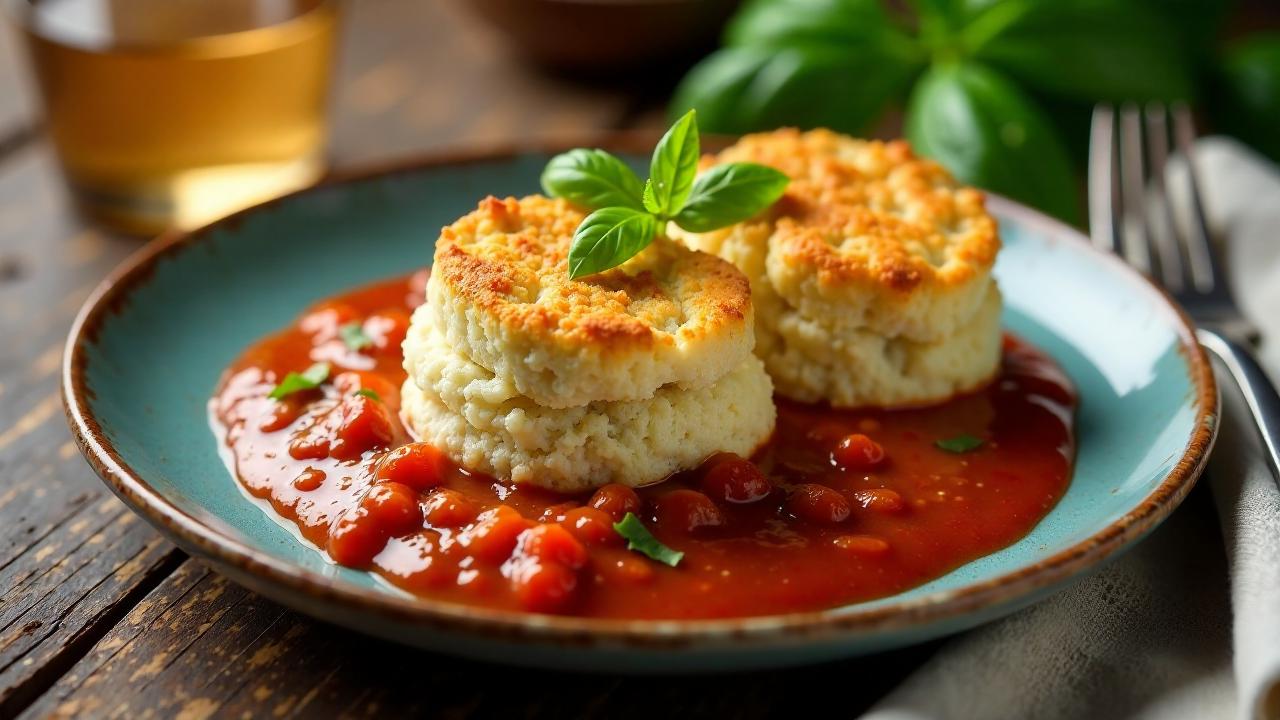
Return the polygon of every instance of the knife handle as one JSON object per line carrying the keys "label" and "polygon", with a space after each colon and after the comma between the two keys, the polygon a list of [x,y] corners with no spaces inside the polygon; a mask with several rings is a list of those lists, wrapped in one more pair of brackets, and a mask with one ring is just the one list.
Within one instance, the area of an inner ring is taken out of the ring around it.
{"label": "knife handle", "polygon": [[1266,372],[1258,363],[1250,349],[1238,342],[1214,330],[1202,328],[1197,331],[1198,339],[1203,347],[1218,358],[1239,387],[1256,424],[1273,479],[1280,485],[1280,397]]}

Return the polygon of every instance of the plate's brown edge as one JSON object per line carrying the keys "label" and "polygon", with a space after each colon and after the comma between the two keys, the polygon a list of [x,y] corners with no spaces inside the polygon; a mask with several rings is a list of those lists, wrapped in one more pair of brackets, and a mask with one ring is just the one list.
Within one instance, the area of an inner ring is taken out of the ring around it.
{"label": "plate's brown edge", "polygon": [[[157,261],[200,240],[215,229],[234,226],[247,215],[332,186],[413,172],[432,167],[504,160],[518,154],[556,152],[579,146],[597,146],[620,152],[647,153],[657,136],[649,132],[620,132],[557,142],[500,146],[431,155],[334,174],[313,186],[241,211],[191,232],[169,232],[136,251],[108,276],[85,301],[72,326],[63,358],[62,389],[64,410],[75,441],[91,466],[116,494],[161,531],[207,558],[298,591],[315,600],[341,603],[391,620],[443,632],[478,632],[499,640],[527,640],[577,646],[613,644],[656,650],[684,648],[699,642],[749,640],[753,643],[846,634],[874,634],[945,621],[982,608],[1017,599],[1070,578],[1100,562],[1156,526],[1185,498],[1204,468],[1216,436],[1219,400],[1212,370],[1188,316],[1163,290],[1113,256],[1094,249],[1100,262],[1114,263],[1123,275],[1156,297],[1176,321],[1194,387],[1198,423],[1178,462],[1158,486],[1133,510],[1097,533],[1037,564],[964,588],[861,610],[837,609],[728,620],[605,620],[541,615],[476,608],[424,598],[402,598],[336,582],[260,552],[216,530],[170,504],[122,459],[88,409],[90,391],[85,382],[85,343],[92,342],[101,323],[136,286],[145,281]],[[999,196],[988,198],[1002,213],[1089,245],[1077,229]]]}

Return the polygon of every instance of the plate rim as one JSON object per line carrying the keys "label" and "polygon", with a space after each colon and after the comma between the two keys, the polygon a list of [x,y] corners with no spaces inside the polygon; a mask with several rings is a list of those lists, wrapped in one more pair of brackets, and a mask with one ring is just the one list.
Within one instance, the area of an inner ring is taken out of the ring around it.
{"label": "plate rim", "polygon": [[61,377],[63,409],[78,449],[111,491],[165,535],[197,555],[317,601],[350,607],[393,621],[441,632],[487,633],[501,640],[555,641],[569,645],[616,644],[653,649],[678,649],[700,640],[725,639],[763,641],[785,637],[880,633],[956,620],[974,612],[1029,597],[1084,572],[1139,539],[1177,509],[1203,471],[1216,437],[1219,398],[1212,369],[1188,316],[1166,292],[1118,258],[1095,248],[1079,230],[1040,212],[993,193],[985,192],[991,214],[1011,217],[1050,236],[1080,241],[1098,262],[1110,263],[1126,281],[1148,295],[1168,314],[1179,336],[1179,350],[1188,362],[1195,397],[1196,427],[1175,465],[1143,500],[1115,521],[1052,556],[985,581],[860,610],[848,606],[767,616],[703,620],[628,620],[567,617],[473,607],[429,598],[399,596],[360,588],[273,557],[219,531],[176,507],[129,465],[110,443],[87,403],[85,344],[93,342],[102,324],[152,273],[156,264],[168,255],[196,245],[219,229],[236,227],[245,217],[326,189],[436,168],[506,160],[533,153],[552,153],[586,145],[615,151],[646,153],[657,134],[631,131],[590,135],[574,140],[504,144],[419,155],[387,163],[376,163],[332,174],[314,185],[239,211],[197,229],[167,232],[135,251],[98,284],[77,313],[64,348]]}

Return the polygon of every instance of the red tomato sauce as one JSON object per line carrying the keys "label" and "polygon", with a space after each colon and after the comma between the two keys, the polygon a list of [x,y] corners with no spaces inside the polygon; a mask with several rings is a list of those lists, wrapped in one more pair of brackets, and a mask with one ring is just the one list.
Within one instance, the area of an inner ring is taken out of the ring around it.
{"label": "red tomato sauce", "polygon": [[[210,406],[215,428],[234,459],[234,471],[244,487],[340,564],[367,569],[413,594],[470,605],[605,618],[724,618],[824,609],[902,592],[1021,539],[1053,507],[1068,486],[1074,452],[1072,425],[1075,395],[1069,380],[1046,355],[1017,339],[1006,339],[1001,374],[986,388],[925,409],[845,411],[779,400],[775,438],[749,461],[730,455],[712,456],[702,466],[636,492],[615,484],[588,495],[565,496],[464,471],[428,445],[413,442],[399,419],[399,387],[405,378],[400,348],[412,308],[422,301],[423,273],[354,290],[313,307],[293,326],[252,346],[229,368]],[[662,543],[685,554],[672,568],[630,550],[612,526],[632,511]],[[326,360],[333,368],[323,385],[275,401],[267,396],[284,375]],[[934,443],[963,436],[983,442],[967,452],[949,452]],[[356,322],[363,331],[360,350],[350,350],[342,335]]]}

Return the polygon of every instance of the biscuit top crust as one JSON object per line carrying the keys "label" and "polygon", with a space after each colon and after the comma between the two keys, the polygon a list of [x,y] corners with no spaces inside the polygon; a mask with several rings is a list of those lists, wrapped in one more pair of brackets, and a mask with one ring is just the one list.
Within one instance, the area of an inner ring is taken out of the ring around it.
{"label": "biscuit top crust", "polygon": [[748,281],[734,266],[712,255],[689,250],[661,236],[650,247],[620,267],[577,280],[568,279],[568,255],[574,231],[586,214],[563,200],[536,196],[500,199],[490,196],[474,211],[443,230],[437,245],[433,270],[458,299],[501,322],[507,330],[543,338],[547,342],[619,352],[692,342],[733,326],[744,327],[751,310]]}
{"label": "biscuit top crust", "polygon": [[962,285],[990,271],[1000,246],[996,222],[985,210],[983,192],[959,185],[937,162],[917,157],[905,141],[886,142],[857,140],[826,130],[801,131],[787,129],[746,136],[720,154],[702,158],[703,169],[719,163],[746,161],[775,166],[793,179],[784,196],[762,218],[775,222],[772,251],[782,253],[782,262],[799,272],[815,273],[819,286],[835,289],[850,285],[878,287],[908,294],[918,288]]}
{"label": "biscuit top crust", "polygon": [[574,233],[585,212],[563,201],[533,195],[520,199],[485,198],[478,208],[441,232],[427,289],[430,319],[451,345],[540,405],[559,409],[600,401],[647,399],[668,383],[688,388],[709,386],[748,357],[754,344],[754,324],[749,281],[735,266],[715,256],[688,249],[663,235],[619,267],[572,281],[568,274],[568,255]]}

